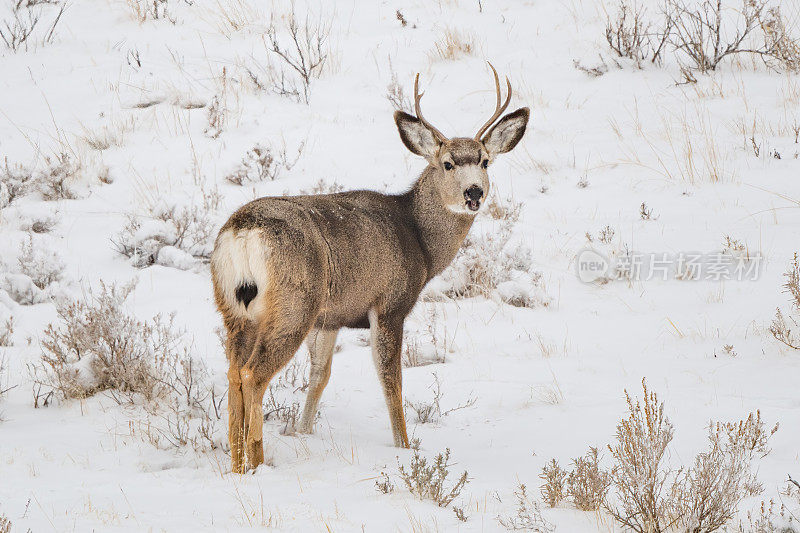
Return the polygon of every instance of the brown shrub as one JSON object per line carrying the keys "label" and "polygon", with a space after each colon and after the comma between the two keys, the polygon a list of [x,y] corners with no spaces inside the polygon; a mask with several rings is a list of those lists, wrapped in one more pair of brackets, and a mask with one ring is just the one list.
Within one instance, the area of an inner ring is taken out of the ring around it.
{"label": "brown shrub", "polygon": [[573,469],[567,477],[567,493],[576,508],[585,511],[595,510],[599,509],[604,500],[611,481],[608,473],[599,468],[599,453],[597,448],[591,447],[585,456],[573,460]]}
{"label": "brown shrub", "polygon": [[398,466],[400,477],[411,493],[422,499],[429,499],[435,502],[440,507],[447,507],[453,500],[459,496],[464,487],[468,482],[468,474],[465,470],[455,483],[449,489],[446,485],[450,466],[450,452],[449,448],[436,456],[432,464],[428,464],[428,460],[420,455],[417,442],[410,464],[407,469],[403,464]]}
{"label": "brown shrub", "polygon": [[557,506],[566,496],[566,490],[567,472],[563,470],[555,459],[545,464],[539,477],[545,482],[540,489],[541,494],[545,502],[551,507]]}

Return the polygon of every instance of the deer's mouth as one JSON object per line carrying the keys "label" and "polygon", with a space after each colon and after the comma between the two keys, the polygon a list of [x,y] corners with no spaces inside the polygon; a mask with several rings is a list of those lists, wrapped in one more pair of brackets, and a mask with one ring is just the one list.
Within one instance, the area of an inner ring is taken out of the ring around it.
{"label": "deer's mouth", "polygon": [[483,196],[483,191],[478,185],[473,185],[464,191],[464,195],[465,203],[466,208],[471,211],[478,211],[480,207],[481,199]]}
{"label": "deer's mouth", "polygon": [[467,199],[465,203],[466,207],[471,211],[478,211],[480,207],[480,200]]}

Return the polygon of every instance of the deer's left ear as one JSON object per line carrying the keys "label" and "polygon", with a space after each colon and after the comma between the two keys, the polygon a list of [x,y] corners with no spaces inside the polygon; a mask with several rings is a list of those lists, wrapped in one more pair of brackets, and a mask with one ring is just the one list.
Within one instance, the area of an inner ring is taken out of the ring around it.
{"label": "deer's left ear", "polygon": [[440,144],[433,133],[416,117],[401,111],[395,111],[394,118],[402,141],[409,150],[414,154],[422,156],[429,160],[434,158],[439,148]]}
{"label": "deer's left ear", "polygon": [[506,115],[495,124],[482,139],[483,144],[492,156],[502,153],[508,152],[514,148],[524,135],[529,118],[530,113],[529,108],[524,107]]}

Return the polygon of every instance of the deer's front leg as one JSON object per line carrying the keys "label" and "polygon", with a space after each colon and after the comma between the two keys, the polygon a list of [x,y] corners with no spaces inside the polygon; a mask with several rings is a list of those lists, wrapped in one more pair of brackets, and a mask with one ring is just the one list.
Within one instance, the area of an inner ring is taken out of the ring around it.
{"label": "deer's front leg", "polygon": [[408,448],[409,444],[403,409],[402,396],[402,367],[401,363],[403,328],[403,317],[380,316],[374,311],[370,311],[369,315],[371,334],[371,342],[373,357],[379,377],[382,384],[390,418],[395,446],[399,447]]}
{"label": "deer's front leg", "polygon": [[332,361],[338,330],[312,330],[306,340],[310,355],[309,386],[304,409],[298,430],[302,433],[312,433],[320,398],[330,378]]}

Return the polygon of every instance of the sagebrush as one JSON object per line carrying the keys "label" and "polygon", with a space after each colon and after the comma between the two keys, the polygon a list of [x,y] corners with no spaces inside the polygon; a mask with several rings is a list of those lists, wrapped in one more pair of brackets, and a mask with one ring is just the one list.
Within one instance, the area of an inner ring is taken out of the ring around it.
{"label": "sagebrush", "polygon": [[603,506],[622,526],[640,533],[655,533],[669,531],[673,528],[700,533],[711,533],[727,525],[736,514],[743,499],[760,493],[762,489],[752,468],[753,460],[769,453],[768,440],[779,428],[767,429],[758,411],[749,415],[747,419],[736,422],[709,424],[709,450],[698,454],[691,466],[679,468],[666,464],[665,454],[674,434],[674,428],[655,392],[649,391],[643,379],[643,400],[634,400],[625,392],[630,414],[617,425],[616,444],[608,446],[615,463],[610,472],[614,500],[606,499]]}
{"label": "sagebrush", "polygon": [[119,253],[129,258],[134,266],[142,268],[155,264],[187,270],[192,268],[200,261],[206,261],[210,256],[218,226],[217,214],[220,208],[221,195],[216,188],[208,191],[201,189],[201,197],[199,202],[195,203],[162,200],[150,207],[148,215],[128,214],[128,222],[112,242]]}
{"label": "sagebrush", "polygon": [[797,315],[800,310],[800,261],[798,261],[798,254],[795,253],[784,275],[785,281],[783,285],[783,291],[789,295],[790,309],[786,314],[778,307],[769,329],[774,338],[792,349],[800,350],[800,335],[798,335],[796,330],[798,323]]}
{"label": "sagebrush", "polygon": [[665,411],[665,406],[642,380],[643,399],[634,399],[625,391],[629,415],[618,423],[615,443],[608,446],[612,462],[611,469],[603,469],[598,449],[592,447],[585,456],[574,459],[572,471],[566,473],[554,459],[546,464],[540,476],[543,482],[541,493],[548,505],[553,506],[568,498],[577,509],[593,511],[603,508],[623,529],[643,533],[658,533],[670,531],[690,531],[694,533],[712,533],[730,525],[744,499],[762,493],[762,487],[753,468],[754,461],[770,453],[769,440],[778,429],[778,425],[768,428],[757,410],[744,419],[734,422],[713,422],[709,424],[707,451],[698,454],[689,466],[672,465],[668,460],[668,450],[674,435],[674,428]]}
{"label": "sagebrush", "polygon": [[551,300],[545,290],[541,273],[534,269],[530,247],[512,241],[513,217],[498,220],[498,226],[493,232],[475,235],[469,234],[450,265],[428,285],[424,294],[425,299],[432,300],[443,298],[459,299],[480,296],[496,299],[517,307],[540,307],[549,305]]}
{"label": "sagebrush", "polygon": [[135,405],[143,401],[147,415],[134,431],[156,446],[178,447],[189,444],[201,449],[216,448],[216,423],[221,417],[221,398],[210,382],[210,376],[202,363],[192,356],[185,334],[175,327],[173,319],[157,315],[147,320],[138,319],[125,308],[125,303],[135,285],[107,285],[101,282],[98,291],[88,291],[85,298],[57,305],[58,322],[47,326],[43,336],[41,359],[30,366],[34,387],[35,404],[45,395],[54,394],[62,399],[85,398],[103,392],[120,404]]}
{"label": "sagebrush", "polygon": [[447,507],[454,499],[458,497],[465,486],[469,482],[468,472],[464,471],[452,486],[447,487],[449,468],[453,466],[450,462],[450,452],[449,448],[442,452],[437,454],[433,462],[429,464],[427,459],[420,454],[418,442],[412,452],[413,454],[409,466],[398,465],[399,476],[411,493],[422,499],[429,499],[433,501],[440,507]]}
{"label": "sagebrush", "polygon": [[566,487],[568,473],[563,469],[555,459],[551,459],[551,461],[545,464],[539,477],[544,482],[540,489],[541,494],[543,499],[548,506],[553,507],[557,506],[566,496]]}

